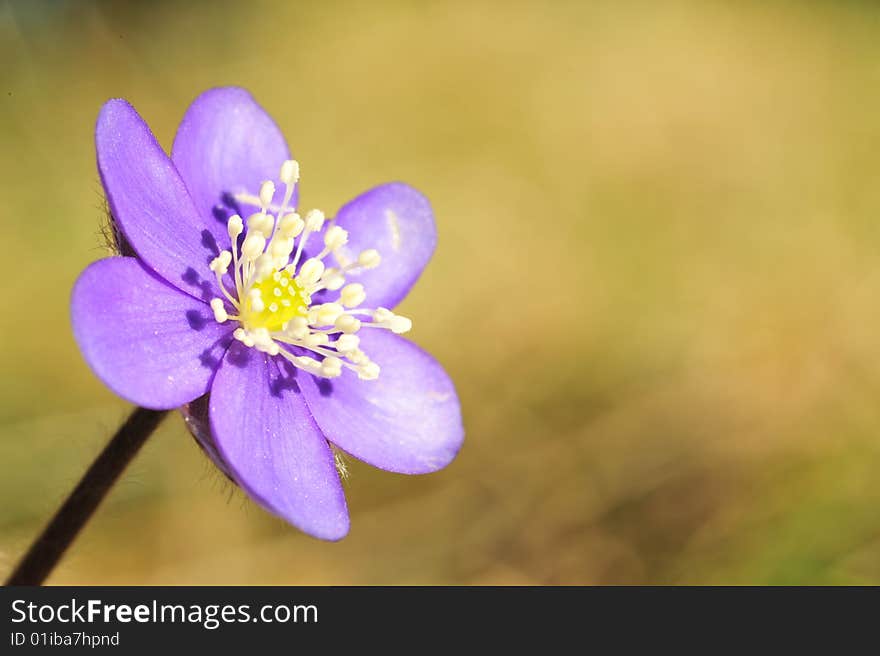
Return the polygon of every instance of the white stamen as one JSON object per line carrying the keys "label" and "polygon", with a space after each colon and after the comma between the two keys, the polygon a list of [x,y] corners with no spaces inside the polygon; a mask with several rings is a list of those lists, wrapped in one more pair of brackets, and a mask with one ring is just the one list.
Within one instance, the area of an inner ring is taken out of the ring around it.
{"label": "white stamen", "polygon": [[304,286],[311,286],[320,279],[324,271],[324,265],[321,260],[314,258],[310,258],[304,262],[300,268],[299,275],[298,277]]}
{"label": "white stamen", "polygon": [[274,224],[274,219],[271,215],[264,212],[258,212],[249,216],[247,222],[248,230],[248,234],[257,233],[261,233],[266,239],[270,236],[272,232]]}
{"label": "white stamen", "polygon": [[262,207],[267,208],[271,203],[275,193],[275,184],[271,181],[264,181],[260,187],[259,196]]}
{"label": "white stamen", "polygon": [[320,280],[321,285],[327,289],[333,291],[340,289],[345,283],[345,276],[339,269],[333,268],[327,268]]}
{"label": "white stamen", "polygon": [[328,250],[332,252],[345,245],[348,241],[348,232],[339,226],[334,225],[327,230],[324,237],[324,243]]}
{"label": "white stamen", "polygon": [[248,260],[253,261],[263,253],[266,241],[265,237],[259,232],[249,233],[243,243],[241,250],[243,256]]}
{"label": "white stamen", "polygon": [[362,304],[366,297],[363,285],[359,283],[352,283],[343,287],[340,293],[340,301],[345,307],[350,308],[356,307]]}
{"label": "white stamen", "polygon": [[287,327],[288,334],[293,338],[299,340],[303,340],[309,335],[310,331],[307,320],[303,317],[296,317],[290,321]]}
{"label": "white stamen", "polygon": [[345,314],[338,317],[335,322],[335,327],[343,332],[343,333],[350,334],[356,333],[361,327],[361,322],[353,316]]}
{"label": "white stamen", "polygon": [[362,365],[371,361],[364,352],[359,349],[355,349],[347,354],[347,358],[353,363],[357,365]]}
{"label": "white stamen", "polygon": [[321,230],[325,219],[325,215],[321,210],[313,209],[308,212],[305,219],[306,229],[311,232],[317,232]]}
{"label": "white stamen", "polygon": [[318,375],[321,371],[321,363],[310,357],[306,356],[296,356],[291,360],[299,367],[310,373]]}
{"label": "white stamen", "polygon": [[374,380],[379,377],[380,369],[376,363],[371,361],[359,366],[357,371],[359,380]]}
{"label": "white stamen", "polygon": [[302,232],[305,226],[304,222],[297,213],[294,212],[283,216],[278,223],[278,230],[281,235],[288,238],[295,238]]}
{"label": "white stamen", "polygon": [[299,164],[294,160],[287,160],[282,165],[280,170],[279,179],[284,183],[288,185],[293,185],[297,183],[299,179]]}
{"label": "white stamen", "polygon": [[411,330],[412,326],[412,322],[409,318],[399,315],[395,315],[391,321],[389,327],[392,332],[396,334],[402,334]]}
{"label": "white stamen", "polygon": [[270,246],[269,251],[277,266],[282,266],[286,265],[293,250],[294,246],[294,240],[291,238],[278,239],[277,234]]}
{"label": "white stamen", "polygon": [[215,258],[211,262],[209,267],[213,272],[221,275],[226,273],[232,261],[232,254],[228,251],[224,250]]}
{"label": "white stamen", "polygon": [[311,333],[303,340],[304,344],[308,347],[312,348],[326,345],[329,341],[329,337],[324,333]]}
{"label": "white stamen", "polygon": [[331,378],[339,376],[342,370],[342,361],[340,358],[333,356],[324,357],[321,367],[321,372],[324,377]]}
{"label": "white stamen", "polygon": [[358,255],[358,259],[357,261],[359,266],[365,269],[371,269],[377,267],[381,261],[381,257],[378,251],[374,249],[368,249],[363,251]]}
{"label": "white stamen", "polygon": [[230,239],[234,241],[243,231],[243,223],[242,219],[238,214],[234,214],[228,219],[227,226],[227,231]]}
{"label": "white stamen", "polygon": [[224,323],[228,318],[228,314],[224,306],[223,300],[219,298],[215,298],[210,301],[210,306],[213,312],[215,320],[219,323]]}
{"label": "white stamen", "polygon": [[[218,324],[233,320],[239,323],[233,333],[235,339],[246,346],[272,356],[279,356],[315,376],[335,378],[347,367],[363,380],[374,380],[381,370],[360,347],[361,340],[355,333],[365,327],[403,333],[411,328],[411,321],[385,308],[370,309],[361,307],[367,296],[367,290],[358,282],[346,283],[346,277],[380,265],[381,257],[375,249],[362,250],[354,260],[344,249],[349,240],[349,234],[343,227],[331,224],[322,236],[323,250],[299,265],[306,243],[312,233],[321,233],[327,217],[319,210],[310,210],[303,219],[290,204],[299,178],[299,165],[292,159],[281,164],[279,178],[284,187],[283,199],[275,202],[276,187],[273,181],[262,182],[257,195],[244,193],[234,195],[238,203],[259,209],[244,220],[237,214],[228,217],[227,227],[231,248],[220,252],[209,264],[224,298],[213,298],[209,305]],[[313,303],[312,296],[323,290],[340,291],[336,301]],[[326,268],[322,260],[331,253],[335,265]],[[311,353],[307,355],[295,355],[286,345]],[[238,239],[245,232],[240,249]]]}
{"label": "white stamen", "polygon": [[395,316],[393,312],[383,307],[378,307],[373,313],[373,318],[375,322],[379,323],[383,323],[388,322]]}
{"label": "white stamen", "polygon": [[358,348],[360,340],[357,335],[349,334],[344,334],[339,336],[333,344],[339,353],[346,353],[354,350]]}
{"label": "white stamen", "polygon": [[325,303],[314,308],[316,320],[313,323],[320,326],[333,325],[338,317],[342,314],[344,310],[342,306],[337,303]]}

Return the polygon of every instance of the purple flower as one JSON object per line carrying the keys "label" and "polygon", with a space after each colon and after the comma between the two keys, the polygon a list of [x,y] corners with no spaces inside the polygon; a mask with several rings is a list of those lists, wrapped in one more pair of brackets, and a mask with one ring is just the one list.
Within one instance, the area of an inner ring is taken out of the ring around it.
{"label": "purple flower", "polygon": [[279,128],[246,90],[217,87],[200,95],[186,112],[168,158],[139,114],[123,99],[105,103],[96,125],[97,163],[112,215],[134,257],[116,256],[93,263],[80,276],[73,289],[71,305],[73,332],[88,364],[108,387],[130,402],[154,409],[177,408],[206,395],[211,437],[210,452],[220,468],[261,505],[313,536],[334,541],[350,530],[347,506],[330,444],[378,468],[406,474],[432,473],[451,462],[464,439],[459,404],[451,379],[431,356],[400,336],[412,323],[392,311],[413,285],[431,256],[437,241],[432,211],[423,194],[400,182],[378,186],[347,203],[329,220],[318,210],[296,213],[299,165],[292,160]]}

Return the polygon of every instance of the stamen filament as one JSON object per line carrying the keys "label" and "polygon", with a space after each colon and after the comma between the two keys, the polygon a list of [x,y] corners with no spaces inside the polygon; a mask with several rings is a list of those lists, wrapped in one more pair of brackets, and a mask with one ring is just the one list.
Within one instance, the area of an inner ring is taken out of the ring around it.
{"label": "stamen filament", "polygon": [[[362,250],[353,261],[342,250],[348,242],[348,232],[331,221],[323,234],[324,246],[317,255],[301,262],[306,245],[313,233],[321,233],[326,220],[322,211],[312,210],[302,219],[290,205],[299,177],[299,165],[291,159],[282,165],[279,178],[285,188],[281,203],[274,204],[275,184],[268,180],[261,184],[258,195],[236,194],[235,200],[260,209],[248,217],[246,225],[238,214],[230,217],[227,228],[231,244],[230,251],[223,251],[211,264],[221,291],[237,313],[230,315],[222,298],[210,301],[217,322],[236,321],[240,324],[233,332],[234,338],[246,346],[273,356],[279,355],[309,373],[328,378],[338,377],[345,368],[365,380],[376,379],[380,368],[359,348],[360,340],[356,334],[362,327],[383,328],[398,333],[409,331],[411,321],[384,308],[370,309],[360,307],[367,296],[364,286],[356,282],[347,283],[347,278],[379,264],[380,256],[374,249]],[[340,292],[336,300],[313,303],[311,295],[323,289]],[[231,263],[234,292],[223,281]],[[322,260],[332,254],[338,266],[327,267]],[[311,355],[294,355],[287,347],[295,347]]]}

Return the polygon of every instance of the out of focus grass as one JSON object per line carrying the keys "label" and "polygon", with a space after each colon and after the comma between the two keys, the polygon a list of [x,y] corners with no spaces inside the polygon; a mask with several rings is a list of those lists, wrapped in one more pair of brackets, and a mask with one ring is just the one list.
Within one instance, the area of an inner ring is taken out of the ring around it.
{"label": "out of focus grass", "polygon": [[204,88],[224,84],[246,85],[278,119],[304,169],[303,203],[331,210],[370,185],[401,178],[423,189],[434,203],[441,239],[435,259],[404,307],[416,323],[413,337],[445,363],[459,386],[469,438],[458,460],[442,474],[413,478],[388,474],[353,461],[348,488],[354,529],[342,543],[329,545],[305,537],[225,488],[175,417],[153,438],[51,581],[59,583],[880,583],[880,7],[866,2],[624,2],[253,3],[13,2],[0,5],[0,164],[3,265],[0,338],[0,572],[7,571],[127,411],[84,365],[70,335],[66,297],[79,270],[103,254],[97,234],[101,203],[91,133],[99,106],[107,97],[124,96],[135,104],[167,147],[186,105]]}

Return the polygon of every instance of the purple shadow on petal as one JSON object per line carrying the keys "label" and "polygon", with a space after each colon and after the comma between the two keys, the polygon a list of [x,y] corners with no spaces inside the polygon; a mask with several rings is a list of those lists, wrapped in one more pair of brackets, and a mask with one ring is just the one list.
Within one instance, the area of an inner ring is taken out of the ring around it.
{"label": "purple shadow on petal", "polygon": [[332,381],[326,378],[316,376],[312,376],[312,379],[322,397],[327,397],[333,395],[334,387]]}
{"label": "purple shadow on petal", "polygon": [[185,314],[188,323],[193,330],[200,331],[205,328],[210,320],[204,313],[196,310],[188,310]]}
{"label": "purple shadow on petal", "polygon": [[299,371],[293,364],[281,358],[275,358],[274,362],[278,369],[278,375],[270,383],[270,393],[275,397],[279,398],[283,396],[285,392],[290,392],[301,396],[301,389],[296,379]]}
{"label": "purple shadow on petal", "polygon": [[210,394],[210,423],[217,450],[237,483],[262,506],[309,534],[325,540],[339,540],[349,531],[349,519],[344,494],[331,449],[315,423],[299,391],[295,376],[279,367],[279,360],[233,342],[215,377]]}
{"label": "purple shadow on petal", "polygon": [[[72,290],[71,316],[75,338],[87,362],[99,378],[118,395],[136,404],[155,409],[170,409],[188,402],[206,392],[223,352],[231,339],[231,327],[215,323],[208,306],[167,283],[135,258],[113,257],[92,264],[83,271]],[[205,353],[215,353],[211,359],[206,359]]]}
{"label": "purple shadow on petal", "polygon": [[309,376],[301,376],[302,391],[311,412],[327,439],[335,445],[355,457],[379,468],[400,473],[413,474],[433,472],[447,465],[459,451],[464,437],[459,402],[453,383],[441,366],[426,352],[402,337],[378,329],[362,329],[360,333],[361,347],[381,368],[379,378],[371,381],[359,380],[357,375],[347,369],[328,386]]}
{"label": "purple shadow on petal", "polygon": [[237,201],[232,193],[228,192],[222,192],[218,203],[213,206],[211,213],[215,220],[223,226],[228,226],[228,220],[232,215],[237,214],[245,219],[257,208],[250,208],[241,204]]}
{"label": "purple shadow on petal", "polygon": [[204,349],[199,355],[199,360],[202,366],[214,371],[218,368],[228,348],[230,341],[231,341],[227,335],[222,338],[217,340],[209,346]]}
{"label": "purple shadow on petal", "polygon": [[201,244],[206,248],[210,256],[209,259],[209,265],[211,260],[219,254],[221,250],[214,235],[208,230],[206,229],[201,232]]}

